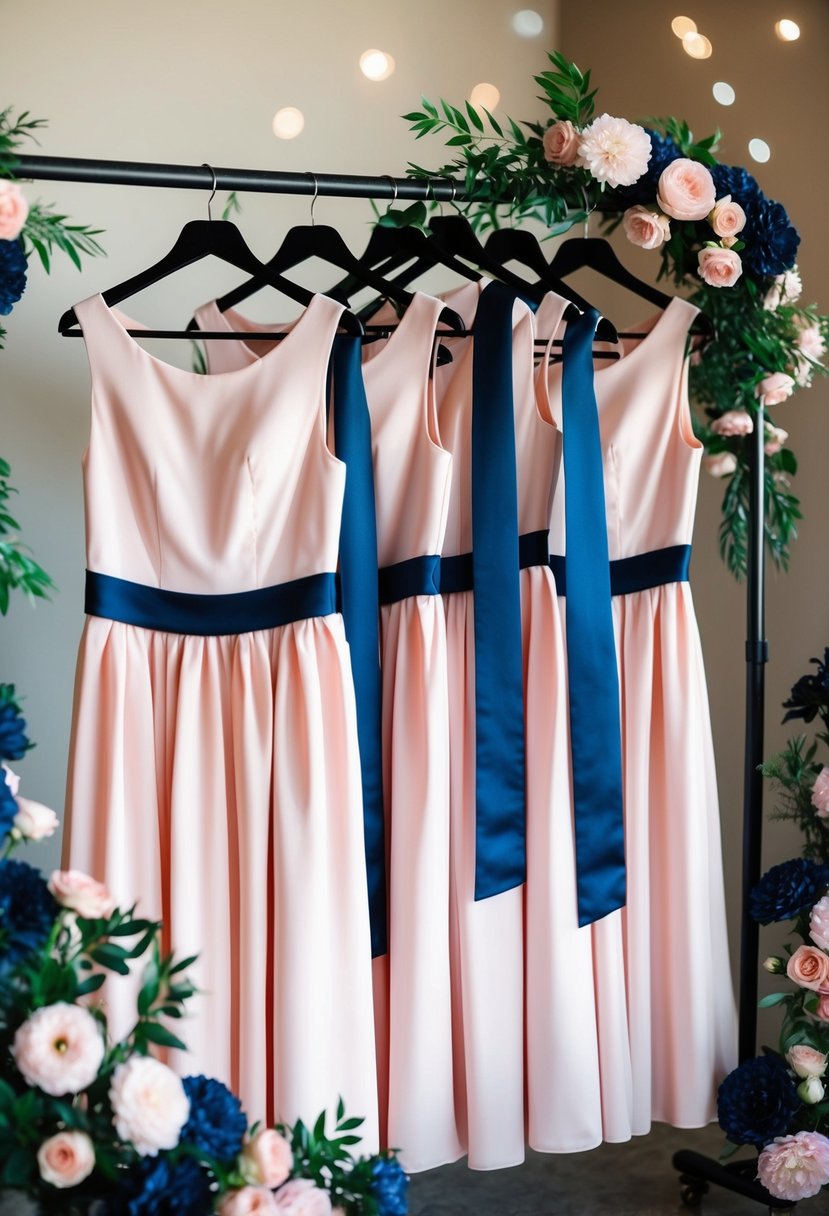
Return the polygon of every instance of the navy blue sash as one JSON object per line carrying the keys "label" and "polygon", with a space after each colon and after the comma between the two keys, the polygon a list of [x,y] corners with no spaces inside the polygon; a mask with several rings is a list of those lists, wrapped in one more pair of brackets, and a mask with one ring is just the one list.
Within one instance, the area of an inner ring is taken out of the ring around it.
{"label": "navy blue sash", "polygon": [[[691,545],[678,545],[651,551],[625,558],[610,561],[610,584],[612,596],[626,595],[668,584],[688,581],[691,553]],[[560,555],[550,555],[549,564],[555,577],[557,594],[566,597],[566,559]]]}
{"label": "navy blue sash", "polygon": [[418,595],[435,595],[440,592],[441,566],[440,555],[430,554],[407,559],[379,570],[379,599],[381,605],[388,605]]}

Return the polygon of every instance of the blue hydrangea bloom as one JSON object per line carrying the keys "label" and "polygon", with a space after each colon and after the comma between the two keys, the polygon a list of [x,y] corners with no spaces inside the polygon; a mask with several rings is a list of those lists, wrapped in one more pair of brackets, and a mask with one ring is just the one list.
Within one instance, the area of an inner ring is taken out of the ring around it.
{"label": "blue hydrangea bloom", "polygon": [[19,240],[0,240],[0,315],[8,315],[25,290],[27,278],[27,261]]}
{"label": "blue hydrangea bloom", "polygon": [[126,1213],[130,1216],[203,1216],[212,1210],[212,1197],[206,1172],[191,1158],[185,1157],[173,1165],[165,1156],[145,1158],[131,1174],[129,1185],[130,1189],[123,1203],[116,1203],[110,1207],[110,1212]]}
{"label": "blue hydrangea bloom", "polygon": [[22,758],[30,745],[26,733],[27,725],[14,698],[14,687],[10,685],[0,685],[0,761],[16,761]]}
{"label": "blue hydrangea bloom", "polygon": [[774,866],[766,872],[750,893],[750,909],[752,918],[762,924],[766,924],[793,919],[802,911],[809,908],[824,894],[829,881],[829,868],[804,858],[796,858]]}
{"label": "blue hydrangea bloom", "polygon": [[776,1056],[763,1056],[746,1061],[726,1077],[718,1090],[718,1119],[729,1140],[737,1144],[751,1144],[761,1149],[776,1137],[786,1135],[801,1105],[794,1083],[781,1059]]}
{"label": "blue hydrangea bloom", "polygon": [[719,164],[710,168],[715,184],[717,200],[729,194],[732,200],[740,204],[744,209],[748,206],[765,200],[765,196],[756,179],[743,167]]}
{"label": "blue hydrangea bloom", "polygon": [[219,1161],[232,1161],[239,1155],[247,1128],[247,1120],[239,1100],[221,1081],[201,1075],[184,1078],[183,1085],[190,1102],[190,1114],[181,1134],[182,1141],[193,1145],[209,1156]]}
{"label": "blue hydrangea bloom", "polygon": [[11,970],[33,951],[37,950],[45,943],[59,909],[39,871],[26,863],[10,859],[0,860],[0,976]]}
{"label": "blue hydrangea bloom", "polygon": [[372,1192],[378,1204],[380,1216],[405,1216],[408,1211],[407,1192],[409,1184],[409,1179],[395,1158],[380,1158],[374,1163],[373,1172]]}
{"label": "blue hydrangea bloom", "polygon": [[814,674],[808,673],[800,678],[792,688],[789,698],[782,704],[787,711],[782,722],[801,718],[807,723],[811,723],[818,713],[825,714],[829,711],[829,646],[824,651],[823,661],[815,657],[810,660],[818,668]]}
{"label": "blue hydrangea bloom", "polygon": [[794,266],[800,241],[799,234],[790,221],[785,208],[779,203],[763,197],[744,204],[746,215],[746,226],[741,236],[745,243],[741,256],[745,265],[758,276],[772,276],[781,274]]}
{"label": "blue hydrangea bloom", "polygon": [[14,818],[17,812],[17,802],[7,782],[5,772],[0,767],[0,840],[9,833],[13,825]]}

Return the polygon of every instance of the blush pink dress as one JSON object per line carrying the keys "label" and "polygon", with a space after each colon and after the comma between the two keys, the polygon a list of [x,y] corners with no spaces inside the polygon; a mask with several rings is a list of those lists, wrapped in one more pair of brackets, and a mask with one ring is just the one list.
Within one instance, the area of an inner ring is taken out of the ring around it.
{"label": "blush pink dress", "polygon": [[[378,1141],[369,926],[354,693],[342,618],[334,611],[276,627],[219,636],[180,635],[88,615],[80,645],[71,745],[64,862],[104,880],[123,907],[138,901],[140,914],[164,920],[167,944],[180,955],[199,954],[192,975],[201,991],[181,1032],[191,1050],[171,1055],[177,1071],[217,1076],[239,1094],[251,1119],[312,1119],[342,1095],[351,1114],[366,1116],[364,1143],[369,1152]],[[131,323],[96,296],[77,306],[92,371],[91,439],[84,460],[88,567],[93,572],[169,591],[211,596],[264,588],[336,569],[345,469],[326,446],[325,389],[329,355],[342,308],[325,296],[315,296],[286,339],[243,368],[205,377],[181,370],[146,353],[125,331]],[[115,1033],[124,1034],[135,1020],[135,986],[115,980],[106,995]]]}
{"label": "blush pink dress", "polygon": [[[550,1076],[550,1101],[542,1120],[539,1106],[532,1141],[538,1147],[570,1149],[647,1133],[653,1119],[682,1127],[700,1127],[715,1117],[717,1085],[736,1062],[736,1019],[728,954],[718,801],[705,675],[690,586],[685,580],[613,597],[622,715],[627,890],[627,907],[584,929],[575,929],[574,896],[550,890],[549,942],[533,956],[536,989],[548,988],[549,1003],[531,1023],[528,1074]],[[620,559],[691,542],[702,445],[694,438],[687,392],[686,334],[698,310],[677,297],[656,319],[635,328],[648,333],[644,340],[624,345],[622,359],[597,365],[595,380],[601,432],[610,559]],[[585,1007],[586,1038],[574,1035],[569,1067],[564,1059],[561,1039],[572,995],[594,990],[596,1038]],[[570,882],[572,847],[563,832],[555,849],[552,840],[539,872],[548,867],[552,881]],[[539,380],[540,412],[561,424],[560,364]],[[553,502],[550,550],[563,554],[566,489],[562,477]],[[539,332],[549,338],[558,318],[543,303],[536,318]],[[557,939],[555,924],[567,924],[573,949]],[[579,969],[566,993],[562,979],[576,958]],[[579,1073],[591,1078],[589,1099],[576,1079]],[[555,1093],[559,1074],[567,1097]],[[528,915],[528,937],[539,920]]]}
{"label": "blush pink dress", "polygon": [[[383,763],[387,825],[389,897],[389,953],[373,962],[382,1140],[400,1149],[405,1169],[415,1172],[456,1160],[462,1153],[455,1116],[449,958],[449,724],[445,617],[439,594],[417,594],[382,605],[380,618],[383,685]],[[374,321],[398,325],[389,339],[365,345],[363,373],[371,422],[379,563],[385,569],[410,560],[440,553],[446,525],[452,458],[440,444],[432,370],[434,336],[443,302],[417,292],[401,321],[385,313]],[[271,344],[205,340],[209,370],[250,363]],[[231,310],[221,313],[213,301],[196,311],[198,326],[206,331],[238,329],[280,329],[281,325],[255,323]]]}

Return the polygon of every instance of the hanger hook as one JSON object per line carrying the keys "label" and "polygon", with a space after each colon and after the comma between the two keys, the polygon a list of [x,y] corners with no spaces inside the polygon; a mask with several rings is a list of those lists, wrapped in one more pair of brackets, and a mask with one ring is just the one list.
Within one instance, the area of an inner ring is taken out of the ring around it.
{"label": "hanger hook", "polygon": [[312,200],[310,212],[310,223],[313,228],[315,225],[315,207],[319,193],[319,187],[317,178],[311,171],[306,171],[307,175],[311,178],[314,186],[314,194]]}
{"label": "hanger hook", "polygon": [[583,207],[585,214],[583,236],[584,239],[588,238],[589,234],[589,223],[591,211],[589,205],[589,201],[586,188],[584,184],[581,184],[581,189],[583,200]]}
{"label": "hanger hook", "polygon": [[391,175],[383,175],[383,177],[391,183],[393,191],[393,197],[391,202],[387,207],[386,212],[387,216],[398,200],[398,187],[396,179]]}
{"label": "hanger hook", "polygon": [[208,168],[212,175],[212,188],[210,196],[207,203],[208,220],[212,222],[212,212],[211,205],[216,194],[217,190],[217,175],[215,170],[211,165],[204,161],[201,166]]}

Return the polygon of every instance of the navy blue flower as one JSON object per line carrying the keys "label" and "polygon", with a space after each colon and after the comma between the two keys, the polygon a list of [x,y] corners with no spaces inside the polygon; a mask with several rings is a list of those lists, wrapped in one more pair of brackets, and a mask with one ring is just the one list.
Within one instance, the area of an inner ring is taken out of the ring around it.
{"label": "navy blue flower", "polygon": [[383,1157],[376,1160],[373,1166],[372,1192],[378,1204],[380,1216],[405,1216],[408,1211],[407,1192],[409,1184],[409,1179],[396,1159],[391,1157]]}
{"label": "navy blue flower", "polygon": [[718,1090],[718,1119],[730,1142],[738,1144],[751,1144],[761,1149],[776,1137],[786,1134],[801,1105],[794,1083],[781,1059],[776,1056],[763,1056],[746,1061],[726,1077]]}
{"label": "navy blue flower", "polygon": [[782,704],[787,711],[782,722],[794,719],[802,719],[809,724],[820,712],[823,716],[829,712],[829,647],[826,647],[822,661],[816,658],[809,660],[818,667],[815,674],[808,673],[799,679],[792,688],[789,699]]}
{"label": "navy blue flower", "polygon": [[181,1134],[182,1141],[193,1145],[212,1158],[225,1162],[235,1160],[241,1150],[243,1139],[247,1129],[247,1121],[239,1099],[220,1081],[200,1075],[183,1078],[183,1085],[190,1102],[190,1114]]}
{"label": "navy blue flower", "polygon": [[651,140],[651,156],[645,174],[630,186],[617,188],[615,194],[630,205],[639,204],[643,205],[655,202],[658,182],[663,171],[669,164],[684,155],[673,139],[654,130],[646,128]]}
{"label": "navy blue flower", "polygon": [[116,1203],[111,1210],[135,1216],[203,1216],[212,1209],[212,1196],[209,1189],[209,1180],[204,1170],[192,1158],[186,1157],[174,1164],[166,1157],[160,1156],[153,1158],[145,1158],[131,1174],[123,1203]]}
{"label": "navy blue flower", "polygon": [[755,204],[766,198],[756,179],[743,167],[719,164],[711,167],[711,171],[716,190],[716,196],[718,200],[727,195],[731,196],[732,200],[740,204],[744,209],[750,205]]}
{"label": "navy blue flower", "polygon": [[26,863],[7,859],[0,861],[0,975],[10,971],[32,952],[37,950],[45,943],[59,909],[39,871]]}
{"label": "navy blue flower", "polygon": [[25,290],[27,275],[27,261],[19,240],[0,240],[0,315],[8,315]]}
{"label": "navy blue flower", "polygon": [[821,865],[804,858],[797,858],[774,866],[761,878],[750,894],[750,909],[752,918],[762,924],[766,924],[793,919],[801,912],[812,907],[824,892],[829,882],[829,866]]}
{"label": "navy blue flower", "polygon": [[8,834],[12,828],[14,819],[18,809],[17,802],[7,781],[5,771],[0,767],[0,840]]}
{"label": "navy blue flower", "polygon": [[26,733],[26,722],[14,697],[14,685],[2,684],[0,688],[0,761],[17,760],[21,759],[30,746]]}
{"label": "navy blue flower", "polygon": [[779,203],[762,197],[745,204],[746,224],[741,236],[745,243],[745,248],[741,253],[744,264],[758,276],[778,275],[791,268],[795,263],[800,240],[799,234],[790,221],[785,208]]}

